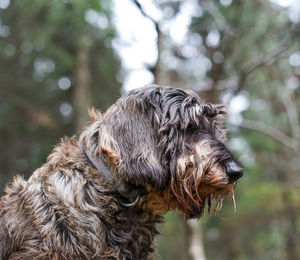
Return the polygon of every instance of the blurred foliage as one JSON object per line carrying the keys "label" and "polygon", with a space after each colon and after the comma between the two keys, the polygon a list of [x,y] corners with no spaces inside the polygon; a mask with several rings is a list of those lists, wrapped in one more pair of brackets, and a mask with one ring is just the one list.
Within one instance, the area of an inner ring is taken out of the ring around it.
{"label": "blurred foliage", "polygon": [[120,84],[116,79],[120,64],[111,47],[111,42],[116,33],[111,21],[111,1],[80,1],[49,1],[23,0],[21,1],[11,1],[7,8],[0,11],[1,31],[0,52],[0,141],[3,148],[0,152],[1,177],[0,190],[16,171],[29,176],[32,171],[42,164],[54,145],[63,135],[74,135],[74,103],[73,99],[77,74],[82,64],[78,64],[78,53],[82,44],[89,44],[89,64],[91,79],[92,99],[89,103],[103,109],[107,108],[119,95]]}
{"label": "blurred foliage", "polygon": [[[230,198],[225,199],[220,216],[204,216],[199,222],[202,227],[207,259],[279,259],[298,259],[300,238],[300,167],[299,160],[300,58],[299,21],[291,21],[286,10],[267,0],[163,1],[153,0],[164,14],[158,22],[161,27],[180,16],[188,3],[195,11],[186,38],[181,42],[174,42],[167,30],[163,30],[163,72],[165,83],[177,87],[191,87],[207,100],[226,103],[233,107],[226,125],[229,129],[228,144],[244,166],[244,176],[236,187],[237,210],[235,214]],[[120,84],[116,79],[120,64],[111,46],[111,41],[116,35],[114,26],[111,21],[113,15],[110,1],[84,0],[60,1],[23,0],[12,1],[8,7],[0,11],[0,138],[2,148],[0,152],[0,187],[3,191],[4,184],[17,171],[28,175],[43,162],[57,140],[64,135],[72,135],[74,131],[74,102],[73,97],[78,69],[78,54],[82,45],[89,45],[89,67],[91,78],[92,103],[103,110],[119,96]],[[157,238],[158,251],[156,259],[189,259],[189,233],[181,215],[177,213],[167,213],[165,224],[160,225],[161,236]]]}

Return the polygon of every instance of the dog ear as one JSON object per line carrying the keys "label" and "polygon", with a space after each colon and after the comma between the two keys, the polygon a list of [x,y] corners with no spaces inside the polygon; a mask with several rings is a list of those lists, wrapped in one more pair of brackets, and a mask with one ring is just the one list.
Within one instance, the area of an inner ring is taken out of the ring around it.
{"label": "dog ear", "polygon": [[161,155],[157,148],[157,132],[154,128],[151,122],[146,115],[150,111],[146,111],[141,103],[137,104],[136,100],[126,100],[126,105],[122,106],[117,105],[110,110],[114,110],[105,120],[106,127],[110,129],[113,139],[117,143],[119,151],[119,161],[118,172],[123,175],[128,182],[137,185],[142,185],[151,184],[151,186],[157,190],[161,190],[166,186],[168,179],[167,174],[164,170],[161,164]]}

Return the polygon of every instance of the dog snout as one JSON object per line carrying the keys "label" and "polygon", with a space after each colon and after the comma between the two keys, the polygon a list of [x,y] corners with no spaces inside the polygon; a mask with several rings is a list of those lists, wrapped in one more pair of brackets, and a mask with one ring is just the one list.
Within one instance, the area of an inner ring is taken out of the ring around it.
{"label": "dog snout", "polygon": [[235,162],[233,161],[228,161],[225,166],[227,175],[229,176],[229,182],[232,183],[236,181],[238,179],[243,176],[243,171],[241,167]]}

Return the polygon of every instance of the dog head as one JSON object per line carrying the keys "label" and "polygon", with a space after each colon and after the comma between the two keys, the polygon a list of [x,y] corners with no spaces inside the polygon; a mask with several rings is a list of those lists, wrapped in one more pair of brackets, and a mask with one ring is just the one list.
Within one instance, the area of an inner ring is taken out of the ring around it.
{"label": "dog head", "polygon": [[243,175],[242,170],[234,157],[224,144],[225,138],[225,131],[220,128],[220,119],[226,114],[225,106],[208,103],[200,99],[198,95],[192,91],[167,87],[150,86],[130,91],[109,108],[103,116],[94,113],[94,122],[82,135],[81,141],[90,149],[94,158],[103,156],[117,179],[130,186],[144,191],[139,206],[150,209],[156,214],[162,214],[169,210],[179,209],[189,218],[201,216],[206,205],[210,208],[212,201],[216,201],[216,211],[220,209],[223,198],[230,192],[233,194],[235,181]]}

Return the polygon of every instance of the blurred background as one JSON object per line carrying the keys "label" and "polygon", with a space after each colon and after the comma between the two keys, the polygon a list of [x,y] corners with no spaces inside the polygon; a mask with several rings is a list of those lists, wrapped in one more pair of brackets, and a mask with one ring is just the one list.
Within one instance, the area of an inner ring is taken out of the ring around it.
{"label": "blurred background", "polygon": [[17,173],[27,177],[44,162],[47,156],[61,136],[76,134],[88,119],[87,108],[92,105],[103,111],[126,91],[152,83],[192,89],[208,101],[230,104],[230,115],[226,123],[228,130],[228,145],[243,164],[244,176],[239,182],[236,189],[237,212],[235,212],[229,196],[225,201],[219,216],[205,216],[198,222],[185,222],[181,214],[169,213],[165,216],[166,222],[159,227],[161,234],[156,241],[158,249],[155,259],[209,259],[299,259],[300,251],[300,126],[299,122],[300,102],[300,0],[294,0],[126,0],[0,0],[0,189],[2,193],[6,183]]}

